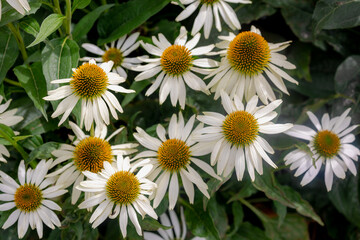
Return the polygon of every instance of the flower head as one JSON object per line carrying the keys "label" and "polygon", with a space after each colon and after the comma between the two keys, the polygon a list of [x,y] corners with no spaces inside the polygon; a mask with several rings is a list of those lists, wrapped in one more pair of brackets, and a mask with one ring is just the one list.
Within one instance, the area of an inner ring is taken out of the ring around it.
{"label": "flower head", "polygon": [[[54,167],[63,162],[67,161],[67,164],[47,176],[54,176],[59,175],[56,184],[58,185],[62,185],[66,188],[73,184],[72,198],[71,203],[75,204],[79,197],[81,192],[75,188],[78,183],[84,180],[83,171],[89,171],[93,173],[99,173],[103,168],[104,162],[110,162],[114,161],[116,155],[125,155],[133,153],[137,151],[135,148],[139,145],[131,143],[126,144],[110,145],[109,140],[124,128],[120,128],[106,139],[107,131],[107,126],[98,126],[95,130],[95,136],[87,136],[76,124],[69,122],[70,126],[75,134],[76,138],[72,145],[66,144],[62,144],[59,150],[56,150],[51,153],[57,158],[50,167]],[[87,194],[85,198],[89,197]]]}
{"label": "flower head", "polygon": [[117,74],[110,72],[113,65],[112,61],[101,64],[100,66],[96,65],[96,61],[92,59],[87,63],[85,63],[76,69],[73,69],[73,74],[72,78],[62,79],[52,81],[51,83],[69,83],[47,93],[50,95],[44,98],[44,100],[53,101],[63,99],[58,106],[56,110],[51,116],[54,118],[62,114],[63,115],[59,123],[59,126],[66,120],[79,100],[81,100],[81,126],[84,122],[86,130],[90,130],[92,124],[95,120],[96,125],[109,124],[109,110],[114,118],[118,119],[116,111],[123,112],[123,110],[118,100],[108,89],[118,92],[127,93],[131,93],[135,91],[126,89],[118,85],[119,84],[125,81],[125,79]]}
{"label": "flower head", "polygon": [[56,226],[60,227],[61,224],[57,216],[52,210],[60,211],[62,209],[55,202],[49,199],[60,196],[67,192],[67,190],[62,189],[62,186],[50,186],[54,181],[54,179],[45,177],[52,162],[52,160],[48,161],[42,160],[34,170],[30,168],[26,170],[23,159],[20,163],[18,170],[18,177],[19,183],[14,180],[4,172],[0,171],[0,191],[4,193],[0,195],[0,200],[6,202],[0,205],[0,211],[6,211],[15,208],[17,209],[12,212],[2,227],[4,229],[6,229],[18,221],[18,237],[23,238],[26,233],[29,226],[33,229],[37,229],[38,236],[42,239],[43,233],[43,223],[52,229]]}
{"label": "flower head", "polygon": [[173,106],[176,106],[178,101],[183,110],[185,106],[186,93],[185,82],[191,89],[208,93],[206,89],[206,85],[200,77],[193,73],[209,74],[210,69],[207,68],[217,67],[217,62],[211,59],[205,58],[201,58],[195,59],[195,56],[207,54],[215,47],[211,45],[195,48],[200,38],[200,34],[195,35],[191,40],[187,41],[187,32],[185,28],[181,26],[180,34],[176,39],[174,45],[170,44],[163,34],[158,34],[158,40],[155,36],[152,39],[155,46],[150,44],[141,42],[146,51],[158,57],[156,58],[152,58],[138,57],[140,59],[148,64],[132,68],[136,71],[143,71],[134,79],[137,81],[148,79],[152,77],[157,76],[155,81],[147,91],[146,96],[151,95],[154,91],[160,87],[159,97],[160,105],[164,102],[169,94]]}
{"label": "flower head", "polygon": [[275,95],[265,76],[273,82],[273,84],[283,92],[289,94],[282,78],[296,84],[299,83],[278,67],[289,69],[295,69],[294,65],[287,61],[285,56],[277,53],[289,46],[290,41],[276,44],[268,43],[261,35],[259,30],[252,26],[250,31],[241,32],[236,36],[232,33],[228,36],[220,36],[221,41],[217,46],[223,49],[220,53],[223,56],[219,67],[207,76],[206,78],[214,77],[207,86],[211,91],[215,93],[215,100],[221,95],[221,91],[225,91],[232,99],[236,94],[241,101],[244,97],[248,102],[256,93],[264,104],[268,104],[268,100],[273,101],[276,99]]}
{"label": "flower head", "polygon": [[191,33],[193,35],[197,34],[204,27],[204,35],[206,39],[209,37],[212,26],[215,18],[215,27],[220,33],[222,30],[220,19],[220,15],[228,26],[233,30],[239,29],[241,28],[240,23],[234,11],[231,7],[227,2],[232,3],[236,3],[249,4],[252,2],[248,0],[180,0],[181,3],[188,6],[177,16],[176,21],[181,21],[187,18],[194,13],[197,8],[201,5],[199,13],[195,19]]}
{"label": "flower head", "polygon": [[275,124],[270,121],[278,115],[274,110],[283,102],[280,100],[273,101],[269,105],[257,107],[258,99],[256,95],[252,97],[245,107],[235,94],[233,102],[225,92],[222,92],[221,97],[223,106],[227,114],[226,116],[219,113],[211,112],[204,112],[204,115],[198,116],[198,120],[208,125],[210,125],[198,131],[197,140],[212,147],[211,160],[212,165],[217,164],[217,173],[228,176],[235,167],[238,180],[242,180],[246,166],[252,181],[255,181],[255,175],[254,168],[259,174],[263,174],[263,169],[262,158],[271,166],[276,168],[276,166],[270,158],[267,153],[273,154],[275,152],[269,144],[260,134],[275,134],[283,132],[292,127],[292,124]]}
{"label": "flower head", "polygon": [[[139,35],[138,31],[129,36],[125,35],[116,41],[118,42],[112,41],[110,47],[105,44],[105,51],[101,49],[97,46],[90,43],[83,43],[81,47],[94,54],[102,56],[94,59],[98,62],[104,62],[113,61],[114,63],[113,68],[112,66],[113,71],[118,73],[122,77],[126,79],[127,78],[127,74],[123,68],[129,69],[133,68],[138,64],[142,62],[136,58],[127,58],[128,55],[139,47],[139,42],[136,41]],[[89,61],[93,58],[89,57],[84,57],[80,59],[83,61]]]}
{"label": "flower head", "polygon": [[[11,102],[11,100],[8,100],[6,103],[2,104],[0,104],[0,124],[3,124],[7,126],[11,126],[15,125],[24,119],[23,118],[22,116],[16,116],[15,114],[17,110],[18,109],[14,109],[7,111],[6,111],[8,108]],[[11,156],[9,152],[4,145],[0,144],[0,162],[6,162],[6,159],[2,156],[4,155],[7,157]],[[0,94],[0,103],[2,102],[3,98]]]}
{"label": "flower head", "polygon": [[[146,178],[153,167],[148,160],[142,160],[139,164],[131,166],[128,157],[124,158],[118,154],[117,160],[112,163],[104,162],[104,169],[100,172],[96,174],[88,171],[83,172],[89,180],[80,182],[77,188],[82,191],[92,193],[94,195],[80,204],[78,208],[90,208],[99,205],[93,213],[89,221],[94,229],[103,222],[107,217],[112,218],[116,218],[119,214],[119,223],[122,235],[125,238],[127,234],[128,217],[135,227],[138,234],[142,235],[141,229],[136,212],[144,217],[146,214],[157,220],[157,215],[151,206],[149,199],[143,195],[150,195],[157,186]],[[142,168],[135,173],[138,167]]]}
{"label": "flower head", "polygon": [[[149,158],[154,166],[154,168],[149,176],[150,181],[154,179],[158,187],[154,195],[154,207],[156,208],[164,197],[167,190],[169,191],[169,209],[173,209],[177,201],[179,192],[179,183],[178,176],[180,175],[185,191],[188,196],[191,204],[194,200],[194,183],[204,195],[209,198],[207,190],[207,186],[200,175],[190,166],[194,164],[214,178],[220,179],[209,165],[196,157],[204,155],[210,152],[209,148],[205,145],[199,145],[193,138],[193,133],[191,133],[196,116],[192,116],[189,121],[185,124],[183,116],[180,112],[178,117],[174,114],[171,118],[167,133],[169,138],[166,137],[166,131],[164,127],[159,124],[156,129],[159,139],[149,136],[142,128],[136,127],[137,132],[133,135],[139,143],[150,150],[139,153],[133,160],[144,157]],[[201,128],[200,124],[197,129]]]}
{"label": "flower head", "polygon": [[342,115],[330,119],[329,114],[324,114],[320,122],[312,112],[306,112],[317,130],[314,130],[306,126],[300,125],[294,125],[294,127],[285,133],[291,136],[309,141],[308,147],[311,148],[309,152],[298,149],[287,154],[284,159],[286,165],[290,165],[290,170],[297,169],[294,176],[298,176],[305,173],[303,178],[300,184],[303,186],[311,182],[318,174],[323,164],[325,165],[325,184],[328,192],[331,190],[333,181],[333,174],[339,178],[344,179],[346,175],[345,174],[348,168],[352,174],[356,176],[357,172],[356,167],[353,161],[357,161],[360,154],[360,150],[351,144],[351,143],[355,141],[355,136],[351,132],[359,125],[350,126],[351,118],[347,116],[351,109],[347,109]]}

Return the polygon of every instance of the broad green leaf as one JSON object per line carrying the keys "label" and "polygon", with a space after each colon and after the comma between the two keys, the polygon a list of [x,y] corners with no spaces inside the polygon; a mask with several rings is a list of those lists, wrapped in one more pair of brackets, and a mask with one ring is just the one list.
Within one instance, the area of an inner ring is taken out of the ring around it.
{"label": "broad green leaf", "polygon": [[130,89],[135,90],[135,93],[132,93],[126,94],[121,104],[121,105],[123,108],[128,104],[139,94],[140,94],[143,89],[150,84],[150,81],[144,80],[146,81],[141,81],[135,82],[135,81],[131,84]]}
{"label": "broad green leaf", "polygon": [[254,226],[250,223],[248,222],[244,222],[239,228],[238,233],[234,235],[229,239],[232,240],[270,240],[265,234],[263,230],[259,228]]}
{"label": "broad green leaf", "polygon": [[351,175],[346,177],[346,179],[336,179],[333,184],[332,189],[328,194],[329,198],[334,205],[338,211],[344,215],[348,221],[352,223],[358,227],[360,227],[360,201],[359,186],[360,188],[359,179],[359,175],[355,176]]}
{"label": "broad green leaf", "polygon": [[30,66],[22,65],[14,68],[14,72],[18,79],[21,84],[31,100],[32,100],[36,108],[40,110],[46,120],[47,116],[45,109],[45,101],[42,99],[47,95],[46,86],[46,81],[42,73],[42,67],[40,62],[36,62]]}
{"label": "broad green leaf", "polygon": [[337,68],[334,80],[335,80],[335,88],[337,92],[345,94],[348,87],[350,87],[352,92],[355,86],[352,84],[354,83],[359,83],[360,77],[360,55],[353,55],[348,57],[347,57]]}
{"label": "broad green leaf", "polygon": [[220,202],[217,201],[215,196],[211,197],[207,205],[207,208],[216,228],[217,228],[220,238],[223,239],[229,226],[227,215],[225,209],[225,205]]}
{"label": "broad green leaf", "polygon": [[239,4],[239,5],[235,10],[237,16],[241,24],[249,24],[253,21],[260,19],[260,18],[273,15],[276,11],[276,9],[272,7],[268,4],[258,0],[256,1],[257,0],[253,1],[252,0],[252,4]]}
{"label": "broad green leaf", "polygon": [[54,32],[62,25],[63,21],[65,18],[66,17],[60,14],[56,14],[54,13],[45,18],[42,23],[40,27],[39,33],[36,36],[36,38],[27,48],[31,47],[45,40],[48,36]]}
{"label": "broad green leaf", "polygon": [[4,27],[5,28],[0,28],[0,79],[0,84],[1,84],[5,77],[8,71],[12,66],[15,62],[18,56],[19,52],[17,43],[15,38],[11,32],[6,28]]}
{"label": "broad green leaf", "polygon": [[141,226],[144,231],[155,231],[161,228],[162,229],[167,230],[173,228],[170,226],[165,226],[160,223],[156,220],[152,218],[148,217],[145,217],[143,221],[141,222]]}
{"label": "broad green leaf", "polygon": [[[2,7],[1,12],[2,10],[0,25],[0,27],[20,19],[24,17],[25,16],[19,13],[13,8],[5,1],[2,1]],[[40,7],[42,5],[41,0],[28,0],[31,10],[24,15],[26,15],[35,14]]]}
{"label": "broad green leaf", "polygon": [[274,203],[275,209],[278,216],[278,227],[280,227],[283,223],[287,214],[287,207],[277,201],[272,202]]}
{"label": "broad green leaf", "polygon": [[288,55],[287,55],[290,62],[294,64],[296,67],[296,69],[292,70],[292,75],[296,77],[296,79],[304,79],[308,82],[312,81],[310,72],[310,68],[311,52],[312,46],[309,44],[302,43],[298,42],[294,42],[296,43],[291,44],[290,51]]}
{"label": "broad green leaf", "polygon": [[82,9],[89,5],[91,1],[92,0],[74,0],[72,6],[72,11],[74,11],[76,9]]}
{"label": "broad green leaf", "polygon": [[98,30],[101,38],[98,41],[98,45],[102,45],[109,42],[116,40],[122,36],[129,33],[133,30],[138,27],[145,22],[152,16],[157,13],[171,1],[169,0],[133,0],[121,4],[112,8],[106,14],[100,18],[98,25]]}
{"label": "broad green leaf", "polygon": [[312,20],[312,11],[307,11],[298,7],[295,5],[291,5],[285,7],[281,9],[281,12],[287,24],[291,29],[296,36],[302,41],[306,42],[310,42],[313,41],[312,26],[311,24]]}
{"label": "broad green leaf", "polygon": [[19,23],[19,24],[21,28],[22,29],[29,34],[33,35],[35,37],[37,36],[40,30],[40,26],[36,19],[31,17],[26,17],[26,18]]}
{"label": "broad green leaf", "polygon": [[227,202],[227,203],[231,203],[231,202],[239,200],[241,198],[247,198],[256,193],[258,190],[248,181],[249,182],[245,182],[245,184],[241,187],[239,191],[232,196]]}
{"label": "broad green leaf", "polygon": [[12,129],[9,127],[5,125],[0,123],[0,137],[6,137],[13,138],[15,135]]}
{"label": "broad green leaf", "polygon": [[72,75],[72,68],[76,68],[78,64],[79,56],[79,48],[75,41],[64,38],[59,39],[54,39],[47,43],[46,47],[43,49],[41,58],[42,62],[43,72],[46,80],[47,86],[48,91],[59,87],[55,84],[51,84],[50,82],[57,79],[70,78]]}
{"label": "broad green leaf", "polygon": [[55,142],[48,142],[44,144],[35,149],[30,153],[28,159],[25,161],[28,163],[36,159],[47,159],[52,157],[51,153],[60,147],[60,144]]}
{"label": "broad green leaf", "polygon": [[73,31],[72,32],[72,36],[74,40],[79,40],[80,38],[88,33],[94,24],[95,22],[100,16],[103,12],[113,6],[115,6],[112,4],[108,4],[99,7],[94,10],[83,17],[75,26]]}
{"label": "broad green leaf", "polygon": [[244,214],[242,204],[238,201],[236,201],[232,203],[232,212],[233,218],[232,231],[226,236],[230,237],[238,232],[239,229],[243,222]]}
{"label": "broad green leaf", "polygon": [[317,215],[311,206],[306,200],[302,199],[301,195],[290,187],[281,185],[277,183],[273,175],[267,174],[265,172],[263,176],[257,175],[253,183],[254,187],[261,191],[263,191],[268,198],[275,200],[279,202],[285,206],[295,209],[299,213],[303,215],[311,218],[317,222],[321,225],[323,225],[321,218]]}
{"label": "broad green leaf", "polygon": [[314,22],[314,32],[317,33],[323,29],[333,29],[350,28],[355,27],[360,25],[360,0],[345,0],[341,1],[337,0],[322,0],[317,2],[315,8],[313,16]]}

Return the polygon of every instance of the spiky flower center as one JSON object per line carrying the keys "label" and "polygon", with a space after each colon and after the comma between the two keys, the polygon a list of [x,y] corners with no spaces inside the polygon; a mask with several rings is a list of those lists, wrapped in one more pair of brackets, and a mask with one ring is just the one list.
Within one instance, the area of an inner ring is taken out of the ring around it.
{"label": "spiky flower center", "polygon": [[314,146],[317,153],[324,157],[329,158],[335,156],[338,152],[341,146],[339,137],[334,133],[330,131],[326,130],[322,130],[317,133],[314,138]]}
{"label": "spiky flower center", "polygon": [[203,4],[212,5],[217,2],[219,2],[219,0],[201,0],[199,1]]}
{"label": "spiky flower center", "polygon": [[222,126],[223,132],[227,141],[233,145],[237,146],[237,147],[251,144],[256,138],[258,134],[259,126],[257,121],[253,115],[245,111],[237,111],[233,112],[226,116]]}
{"label": "spiky flower center", "polygon": [[104,94],[107,88],[108,84],[108,77],[105,71],[100,67],[95,64],[85,63],[76,69],[72,76],[72,80],[70,81],[70,85],[74,91],[76,95],[82,98],[89,99],[94,99],[99,97]]}
{"label": "spiky flower center", "polygon": [[181,75],[189,70],[192,64],[192,57],[191,53],[185,46],[179,45],[173,45],[164,50],[164,51],[161,56],[161,60],[160,60],[162,68],[167,74],[174,75]]}
{"label": "spiky flower center", "polygon": [[158,152],[158,159],[159,163],[163,170],[166,170],[171,172],[178,171],[182,168],[184,168],[190,161],[190,152],[189,148],[184,141],[177,139],[169,139],[162,143],[162,144],[159,148],[157,154]]}
{"label": "spiky flower center", "polygon": [[140,183],[136,176],[132,173],[127,171],[119,171],[111,175],[106,184],[106,191],[107,195],[111,200],[117,204],[124,205],[130,204],[134,202],[134,201],[138,196],[140,192]]}
{"label": "spiky flower center", "polygon": [[260,73],[264,70],[268,63],[270,58],[270,50],[267,41],[260,35],[253,32],[247,31],[238,34],[230,43],[227,52],[227,57],[232,67],[241,73],[245,75],[250,76],[256,75]]}
{"label": "spiky flower center", "polygon": [[105,161],[112,162],[113,157],[112,154],[111,145],[105,140],[100,138],[94,137],[89,137],[80,141],[77,145],[74,152],[74,163],[79,171],[90,171],[96,173],[103,169],[103,164]]}
{"label": "spiky flower center", "polygon": [[32,184],[25,183],[25,184],[20,186],[16,191],[14,197],[14,201],[17,208],[22,211],[28,212],[32,212],[36,210],[36,209],[40,207],[43,199],[43,195],[41,191],[38,187],[33,184]]}
{"label": "spiky flower center", "polygon": [[104,54],[102,57],[103,61],[106,62],[110,61],[110,60],[114,62],[113,68],[120,66],[122,63],[124,58],[123,57],[122,53],[119,49],[115,48],[109,48]]}

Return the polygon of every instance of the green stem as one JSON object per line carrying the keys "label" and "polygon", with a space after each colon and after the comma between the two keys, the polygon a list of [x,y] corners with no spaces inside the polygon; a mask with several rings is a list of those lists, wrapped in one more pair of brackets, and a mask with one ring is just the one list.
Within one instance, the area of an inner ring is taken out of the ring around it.
{"label": "green stem", "polygon": [[[12,138],[6,134],[0,129],[0,136],[2,137],[12,144],[15,149],[19,152],[24,160],[26,160],[28,159],[28,155],[22,147]],[[35,164],[37,163],[33,162],[29,164],[33,167],[37,165]]]}
{"label": "green stem", "polygon": [[6,82],[12,85],[17,86],[22,88],[22,86],[19,82],[6,78],[4,78],[4,82]]}
{"label": "green stem", "polygon": [[66,14],[65,25],[66,23],[65,27],[66,33],[69,37],[69,39],[72,39],[71,34],[71,18],[72,14],[71,9],[71,0],[66,0]]}
{"label": "green stem", "polygon": [[56,13],[63,15],[62,14],[60,6],[59,1],[60,0],[54,0],[54,5],[55,9],[54,9]]}
{"label": "green stem", "polygon": [[255,216],[256,214],[258,218],[259,217],[261,221],[267,221],[267,220],[263,213],[256,208],[247,201],[245,199],[241,198],[240,197],[239,201],[246,206],[253,212],[254,212]]}
{"label": "green stem", "polygon": [[23,39],[21,35],[18,27],[16,27],[11,23],[7,24],[8,27],[11,31],[15,37],[19,48],[22,55],[23,60],[26,61],[28,57],[24,43]]}

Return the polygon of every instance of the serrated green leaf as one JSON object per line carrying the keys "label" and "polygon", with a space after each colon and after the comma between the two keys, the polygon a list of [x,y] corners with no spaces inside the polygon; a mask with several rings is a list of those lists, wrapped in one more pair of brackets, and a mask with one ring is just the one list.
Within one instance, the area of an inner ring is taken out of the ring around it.
{"label": "serrated green leaf", "polygon": [[91,1],[92,0],[74,0],[72,6],[72,11],[74,11],[76,9],[82,9],[89,5]]}
{"label": "serrated green leaf", "polygon": [[337,0],[322,0],[317,2],[315,8],[313,16],[314,22],[314,32],[318,34],[320,30],[325,29],[333,29],[350,28],[355,27],[360,25],[360,14],[359,16],[360,8],[360,1],[356,0],[345,0],[341,1]]}
{"label": "serrated green leaf", "polygon": [[56,14],[54,13],[45,18],[42,23],[40,27],[39,33],[37,34],[36,38],[27,48],[31,47],[43,41],[51,34],[57,30],[62,25],[63,21],[66,17],[60,14]]}
{"label": "serrated green leaf", "polygon": [[[170,2],[170,0],[133,0],[121,4],[109,10],[104,16],[100,18],[98,25],[98,30],[101,38],[98,41],[98,45],[102,45],[109,42],[114,41],[124,35],[129,33],[137,27],[144,23],[148,19],[152,16],[158,12]],[[113,24],[108,24],[110,22]]]}
{"label": "serrated green leaf", "polygon": [[45,109],[45,101],[42,99],[47,95],[46,86],[46,82],[44,77],[42,73],[42,67],[40,61],[29,66],[21,65],[14,68],[14,72],[18,79],[21,84],[31,100],[32,100],[36,108],[40,110],[43,115],[46,120],[47,116]]}
{"label": "serrated green leaf", "polygon": [[74,29],[72,32],[72,36],[74,40],[79,40],[80,38],[88,33],[96,21],[104,11],[115,5],[113,4],[108,4],[99,7],[94,10],[86,15],[76,24]]}
{"label": "serrated green leaf", "polygon": [[19,23],[21,29],[22,29],[26,32],[34,36],[35,37],[37,36],[40,30],[40,26],[36,19],[35,19],[31,17],[27,17]]}
{"label": "serrated green leaf", "polygon": [[35,149],[30,153],[28,159],[26,160],[27,164],[36,159],[47,159],[52,157],[51,153],[60,147],[60,143],[52,142],[48,142],[40,146]]}
{"label": "serrated green leaf", "polygon": [[[25,16],[19,13],[5,1],[2,1],[3,5],[1,10],[2,10],[1,20],[0,23],[0,27],[8,24],[9,23],[13,22],[20,19],[24,17]],[[30,9],[31,10],[24,15],[28,15],[36,13],[37,11],[40,7],[42,5],[41,0],[29,0]]]}
{"label": "serrated green leaf", "polygon": [[12,66],[15,62],[18,56],[19,52],[17,43],[15,38],[11,32],[6,28],[0,28],[0,47],[1,45],[0,52],[0,84],[1,84],[5,77],[8,71]]}

